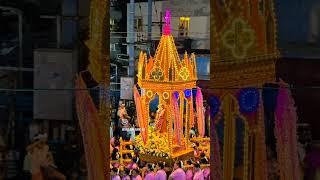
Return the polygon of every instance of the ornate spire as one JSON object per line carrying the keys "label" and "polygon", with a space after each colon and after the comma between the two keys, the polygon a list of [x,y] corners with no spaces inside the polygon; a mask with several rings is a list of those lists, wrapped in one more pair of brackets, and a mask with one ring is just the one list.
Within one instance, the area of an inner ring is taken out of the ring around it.
{"label": "ornate spire", "polygon": [[169,10],[166,10],[166,13],[164,17],[165,23],[162,35],[155,54],[154,57],[150,57],[147,61],[146,55],[142,56],[143,55],[139,56],[138,83],[141,88],[164,89],[170,89],[175,88],[188,89],[194,88],[196,85],[197,76],[196,71],[196,65],[194,61],[195,56],[188,57],[187,53],[180,59],[171,31],[170,23],[171,21],[171,14]]}
{"label": "ornate spire", "polygon": [[165,24],[163,32],[164,32],[164,35],[170,35],[171,33],[171,15],[170,10],[166,10],[166,14],[164,18],[165,20]]}

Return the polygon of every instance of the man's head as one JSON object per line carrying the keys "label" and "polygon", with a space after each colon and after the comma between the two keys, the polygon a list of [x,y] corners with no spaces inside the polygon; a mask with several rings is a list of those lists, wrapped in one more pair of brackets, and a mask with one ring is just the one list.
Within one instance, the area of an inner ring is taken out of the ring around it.
{"label": "man's head", "polygon": [[111,176],[114,176],[119,174],[119,169],[114,167],[115,168],[112,168],[111,172]]}
{"label": "man's head", "polygon": [[156,168],[159,170],[162,169],[164,169],[165,165],[165,162],[163,162],[159,161],[157,164]]}
{"label": "man's head", "polygon": [[139,170],[137,169],[133,169],[132,172],[132,176],[134,176],[134,177],[139,175]]}
{"label": "man's head", "polygon": [[196,163],[194,163],[195,172],[196,171],[200,171],[201,169],[200,163],[198,162]]}
{"label": "man's head", "polygon": [[174,169],[183,168],[183,162],[181,161],[176,161],[174,164]]}

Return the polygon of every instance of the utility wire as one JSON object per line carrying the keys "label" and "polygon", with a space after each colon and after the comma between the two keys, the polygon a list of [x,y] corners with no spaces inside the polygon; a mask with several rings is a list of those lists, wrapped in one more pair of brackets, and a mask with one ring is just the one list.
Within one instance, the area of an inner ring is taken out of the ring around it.
{"label": "utility wire", "polygon": [[[190,35],[184,38],[189,38],[195,40],[200,39],[207,40],[211,40],[209,39],[208,39],[208,35],[207,35],[200,37],[195,34],[195,35],[190,36]],[[124,39],[129,38],[128,36],[111,36],[110,39]],[[159,39],[162,37],[158,35],[158,36],[153,35],[152,38],[153,36],[153,40],[156,40],[156,38],[160,38]],[[177,38],[179,37],[174,37]],[[139,35],[141,35],[140,33]]]}
{"label": "utility wire", "polygon": [[[105,92],[112,91],[128,90],[132,90],[135,88],[124,88],[110,89],[93,88],[79,89],[75,88],[61,89],[14,89],[4,88],[0,88],[0,92],[26,92],[45,91],[84,91],[97,90]],[[288,86],[289,87],[284,87],[282,88],[293,90],[320,90],[320,86],[307,86],[301,87],[303,86],[298,87]],[[245,88],[243,87],[219,87],[215,88],[201,88],[204,90],[235,90]],[[261,87],[247,86],[250,87],[262,90],[264,89],[277,90],[280,88],[272,87]],[[196,90],[196,88],[193,89]]]}
{"label": "utility wire", "polygon": [[[148,34],[150,32],[145,31],[141,31],[129,32],[119,32],[113,31],[109,33],[112,34],[131,34],[144,33]],[[210,34],[210,32],[206,33],[198,32],[194,32],[188,31],[188,33],[199,34]],[[178,32],[181,30],[177,29],[171,29],[172,32]],[[155,33],[156,32],[151,32],[152,35],[152,33],[155,34],[159,34],[159,32]]]}
{"label": "utility wire", "polygon": [[140,11],[140,15],[142,18],[142,11],[141,4],[141,0],[139,0],[139,4],[138,2]]}

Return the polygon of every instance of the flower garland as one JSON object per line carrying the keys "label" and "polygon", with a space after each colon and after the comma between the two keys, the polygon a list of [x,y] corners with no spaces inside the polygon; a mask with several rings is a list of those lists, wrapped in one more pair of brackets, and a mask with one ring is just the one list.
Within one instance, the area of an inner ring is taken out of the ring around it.
{"label": "flower garland", "polygon": [[278,161],[280,169],[280,180],[297,180],[301,178],[300,173],[298,155],[297,145],[296,126],[297,119],[296,108],[294,107],[294,103],[290,93],[284,86],[286,85],[281,81],[281,88],[280,88],[277,100],[278,104],[277,105],[276,112],[275,132],[275,136],[277,140],[277,149]]}
{"label": "flower garland", "polygon": [[172,101],[171,103],[173,104],[172,108],[174,120],[174,135],[175,139],[180,146],[181,144],[181,137],[182,139],[181,134],[182,133],[181,130],[183,129],[182,125],[182,121],[179,110],[178,99],[174,96],[172,97]]}
{"label": "flower garland", "polygon": [[290,154],[291,158],[289,159],[293,162],[291,163],[292,165],[294,174],[294,178],[296,179],[300,179],[301,175],[300,172],[300,168],[298,152],[298,148],[297,129],[297,123],[298,119],[295,106],[294,103],[294,101],[289,91],[287,90],[286,90],[288,93],[288,99],[289,103],[288,116],[291,120],[291,128],[287,129],[290,131],[289,141],[291,145],[291,150]]}
{"label": "flower garland", "polygon": [[197,113],[197,117],[198,127],[199,135],[200,137],[204,137],[205,131],[204,115],[203,106],[203,96],[200,88],[198,86],[197,90],[196,101]]}
{"label": "flower garland", "polygon": [[134,86],[134,99],[136,106],[137,115],[139,127],[141,128],[141,135],[144,143],[146,143],[147,139],[147,122],[145,122],[144,111],[140,95],[138,91],[136,86]]}

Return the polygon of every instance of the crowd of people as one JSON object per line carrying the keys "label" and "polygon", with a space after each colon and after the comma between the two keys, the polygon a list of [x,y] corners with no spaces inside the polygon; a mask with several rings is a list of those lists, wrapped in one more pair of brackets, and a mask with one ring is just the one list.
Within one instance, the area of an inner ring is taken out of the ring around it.
{"label": "crowd of people", "polygon": [[[190,159],[169,164],[164,162],[149,162],[141,160],[139,156],[139,150],[133,145],[134,137],[136,132],[132,130],[132,128],[136,127],[134,117],[134,112],[128,111],[125,103],[120,101],[117,111],[114,112],[114,119],[110,130],[112,135],[110,141],[111,176],[113,180],[121,179],[126,180],[131,179],[136,180],[143,179],[147,180],[154,179],[160,180],[171,179],[203,180],[210,179],[209,159],[206,155],[207,153],[199,151],[199,143],[193,143],[194,152],[194,156]],[[150,124],[152,127],[156,122],[156,112],[151,112],[150,117]],[[190,129],[190,136],[196,136],[197,132],[195,128]],[[121,149],[127,152],[125,153],[120,153]],[[127,144],[123,147],[121,147],[123,142]],[[128,161],[120,161],[120,159],[125,160],[130,160]]]}
{"label": "crowd of people", "polygon": [[49,178],[54,178],[59,180],[63,180],[67,177],[64,175],[58,170],[51,152],[50,153],[49,147],[47,143],[47,139],[46,135],[43,135],[39,134],[33,138],[33,140],[29,146],[27,148],[27,153],[24,159],[24,166],[25,176],[29,176],[34,180],[43,180]]}
{"label": "crowd of people", "polygon": [[159,162],[154,164],[152,163],[140,163],[143,165],[133,165],[133,167],[115,167],[117,166],[112,167],[111,174],[112,180],[143,180],[141,179],[148,180],[168,180],[166,179],[173,180],[210,180],[210,172],[209,167],[201,168],[201,162],[192,162],[192,160],[188,160],[187,162],[180,161],[176,161],[173,166],[173,168],[167,166],[165,162]]}
{"label": "crowd of people", "polygon": [[132,137],[130,138],[134,138],[135,132],[134,132],[131,130],[128,129],[133,128],[137,125],[136,124],[135,119],[134,108],[132,104],[129,106],[128,111],[125,103],[121,102],[119,104],[118,110],[113,112],[112,117],[113,120],[110,127],[110,132],[111,138],[114,136],[120,136],[124,138],[125,137],[129,134]]}
{"label": "crowd of people", "polygon": [[[121,146],[120,141],[121,136],[116,136],[111,139],[110,143],[111,161],[111,175],[113,180],[121,179],[125,180],[130,179],[147,179],[145,180],[156,179],[160,180],[165,179],[178,179],[176,180],[184,179],[193,180],[210,179],[209,159],[204,152],[199,152],[198,149],[199,144],[195,142],[194,149],[194,157],[188,160],[184,161],[178,161],[171,165],[164,162],[160,162],[154,163],[144,161],[140,159],[138,149],[136,149],[134,145],[130,143],[124,147],[128,153],[124,154],[120,154],[120,150]],[[131,159],[132,161],[125,164],[120,164],[120,158],[125,159]],[[131,140],[129,136],[126,136],[123,140],[123,142],[130,142]]]}

